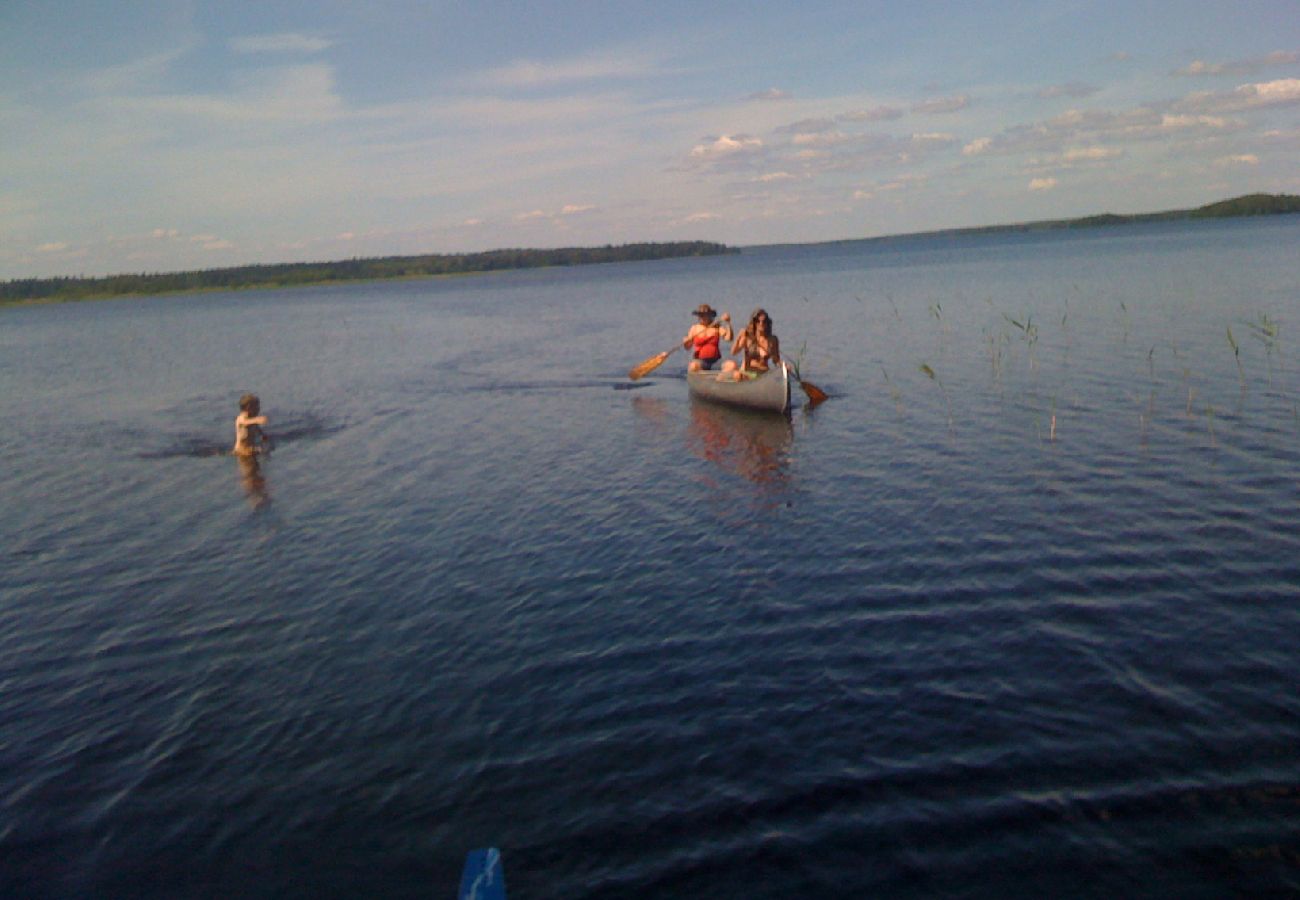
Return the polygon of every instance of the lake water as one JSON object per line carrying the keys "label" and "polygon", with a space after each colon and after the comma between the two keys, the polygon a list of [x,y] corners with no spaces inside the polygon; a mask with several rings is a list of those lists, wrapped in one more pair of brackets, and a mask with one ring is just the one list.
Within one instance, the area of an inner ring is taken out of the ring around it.
{"label": "lake water", "polygon": [[[1300,217],[754,249],[735,256],[432,280],[0,309],[0,498],[0,896],[452,896],[468,849],[500,846],[512,897],[1197,896],[1300,892]],[[700,301],[742,318],[761,304],[805,376],[833,398],[788,418],[739,414],[688,399],[679,355],[634,387],[627,368],[680,339]],[[226,455],[240,393],[259,392],[277,447],[255,468]]]}

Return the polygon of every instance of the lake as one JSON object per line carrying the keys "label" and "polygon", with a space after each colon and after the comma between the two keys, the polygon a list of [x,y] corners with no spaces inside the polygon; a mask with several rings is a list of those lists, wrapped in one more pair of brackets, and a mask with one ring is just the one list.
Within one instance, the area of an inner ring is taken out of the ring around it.
{"label": "lake", "polygon": [[[453,896],[467,850],[500,846],[511,897],[1209,896],[1300,892],[1300,459],[1300,216],[746,249],[741,255],[439,279],[0,309],[0,450],[0,895],[30,897]],[[626,370],[680,340],[701,301],[742,320],[766,307],[787,353],[831,400],[786,418],[739,413],[689,400],[682,352],[635,385]],[[226,456],[241,392],[258,392],[276,448],[254,465]]]}

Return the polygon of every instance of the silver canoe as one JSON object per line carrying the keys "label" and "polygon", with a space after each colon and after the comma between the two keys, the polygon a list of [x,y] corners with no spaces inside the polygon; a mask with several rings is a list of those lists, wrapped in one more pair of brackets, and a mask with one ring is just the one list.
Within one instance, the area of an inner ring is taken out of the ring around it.
{"label": "silver canoe", "polygon": [[690,393],[694,397],[733,406],[783,413],[788,412],[790,408],[791,389],[789,376],[783,364],[756,378],[745,378],[739,381],[719,380],[718,372],[688,372],[686,376]]}

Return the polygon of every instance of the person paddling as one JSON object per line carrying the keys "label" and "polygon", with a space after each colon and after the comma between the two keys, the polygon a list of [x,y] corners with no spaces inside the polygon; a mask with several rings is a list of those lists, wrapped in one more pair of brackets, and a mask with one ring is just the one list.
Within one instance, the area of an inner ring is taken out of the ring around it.
{"label": "person paddling", "polygon": [[699,320],[690,329],[682,342],[683,348],[693,349],[693,357],[687,370],[691,372],[705,371],[714,369],[722,358],[720,344],[722,340],[732,341],[733,335],[729,313],[721,313],[721,325],[714,321],[717,314],[707,303],[701,303],[693,313]]}

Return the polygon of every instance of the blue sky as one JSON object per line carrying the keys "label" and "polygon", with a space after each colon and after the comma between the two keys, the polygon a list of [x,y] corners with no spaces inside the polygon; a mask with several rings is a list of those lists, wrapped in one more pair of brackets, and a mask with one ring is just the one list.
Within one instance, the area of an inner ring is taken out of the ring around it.
{"label": "blue sky", "polygon": [[0,2],[0,278],[201,268],[261,262],[688,239],[739,244],[818,241],[1076,215],[1181,208],[1253,191],[1300,193],[1300,6],[1288,2],[804,2],[797,4],[646,2],[260,2],[4,2]]}

